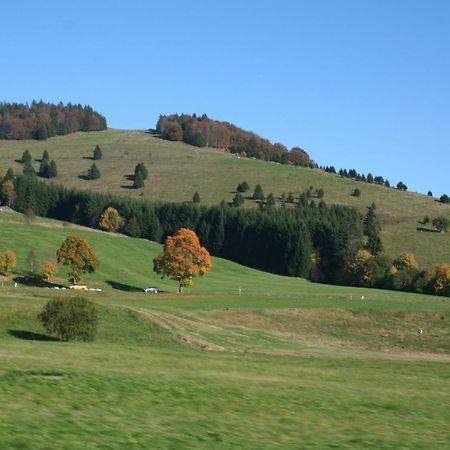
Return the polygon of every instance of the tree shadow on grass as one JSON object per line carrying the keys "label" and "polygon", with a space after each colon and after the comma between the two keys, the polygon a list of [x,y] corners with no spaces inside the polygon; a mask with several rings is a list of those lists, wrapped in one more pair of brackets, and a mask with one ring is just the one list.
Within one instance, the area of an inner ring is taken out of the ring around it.
{"label": "tree shadow on grass", "polygon": [[125,284],[110,280],[106,280],[106,283],[110,285],[113,289],[119,290],[127,292],[142,292],[143,290],[142,288]]}
{"label": "tree shadow on grass", "polygon": [[57,283],[52,283],[39,277],[33,276],[17,276],[19,277],[15,277],[13,281],[17,282],[17,283],[22,285],[29,286],[45,288],[63,287],[65,286]]}
{"label": "tree shadow on grass", "polygon": [[12,329],[8,330],[8,334],[15,337],[19,339],[27,340],[42,341],[55,341],[53,342],[59,341],[59,339],[55,337],[50,336],[38,333],[36,333],[24,330],[10,330]]}
{"label": "tree shadow on grass", "polygon": [[428,232],[435,233],[440,231],[433,229],[432,229],[421,227],[417,227],[416,230],[419,231],[424,232]]}

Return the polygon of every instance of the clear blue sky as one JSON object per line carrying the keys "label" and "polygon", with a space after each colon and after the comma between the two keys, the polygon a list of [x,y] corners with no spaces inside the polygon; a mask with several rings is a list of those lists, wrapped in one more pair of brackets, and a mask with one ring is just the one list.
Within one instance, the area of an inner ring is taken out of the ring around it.
{"label": "clear blue sky", "polygon": [[106,116],[110,127],[137,129],[153,128],[160,113],[207,113],[209,117],[228,121],[288,147],[301,146],[321,165],[333,165],[386,177],[392,182],[404,181],[411,190],[438,195],[450,192],[450,2],[445,0],[331,0],[167,1],[42,1],[4,0],[2,4],[2,54],[0,70],[0,100],[22,102],[38,99],[88,104]]}

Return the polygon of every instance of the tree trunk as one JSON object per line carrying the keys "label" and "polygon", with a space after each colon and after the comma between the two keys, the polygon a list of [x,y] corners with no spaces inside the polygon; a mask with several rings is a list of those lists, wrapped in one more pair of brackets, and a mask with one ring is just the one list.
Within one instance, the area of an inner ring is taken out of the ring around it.
{"label": "tree trunk", "polygon": [[178,293],[182,293],[182,285],[180,284],[178,289]]}

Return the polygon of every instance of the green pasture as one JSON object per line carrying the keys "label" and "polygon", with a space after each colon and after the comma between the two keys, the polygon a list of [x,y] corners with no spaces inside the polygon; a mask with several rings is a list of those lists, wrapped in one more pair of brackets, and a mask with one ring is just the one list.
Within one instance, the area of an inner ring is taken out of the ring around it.
{"label": "green pasture", "polygon": [[[450,299],[397,292],[313,284],[304,280],[263,273],[214,257],[212,271],[183,294],[176,294],[176,283],[158,278],[152,271],[152,258],[162,249],[159,244],[108,234],[40,218],[28,225],[18,213],[0,212],[0,250],[11,248],[19,256],[14,278],[28,276],[27,255],[33,249],[40,259],[53,256],[67,234],[76,233],[88,239],[101,263],[96,273],[86,277],[85,284],[103,290],[82,293],[96,303],[100,312],[98,335],[93,343],[62,343],[46,333],[36,316],[49,299],[80,295],[71,291],[23,284],[14,287],[12,278],[4,278],[0,291],[0,449],[12,450],[195,449],[447,449],[450,444]],[[158,285],[164,292],[154,295],[140,291],[145,285]],[[67,287],[66,268],[61,268],[54,282]]]}

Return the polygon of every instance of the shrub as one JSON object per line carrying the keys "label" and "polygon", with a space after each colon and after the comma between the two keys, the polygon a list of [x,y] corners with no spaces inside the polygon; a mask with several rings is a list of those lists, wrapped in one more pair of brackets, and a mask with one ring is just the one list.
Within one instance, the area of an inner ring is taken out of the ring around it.
{"label": "shrub", "polygon": [[355,197],[360,197],[361,193],[359,189],[357,188],[355,188],[352,193],[351,195]]}
{"label": "shrub", "polygon": [[250,189],[249,184],[245,181],[243,182],[238,184],[237,188],[237,192],[241,193],[245,193],[246,192]]}
{"label": "shrub", "polygon": [[49,334],[56,335],[60,340],[65,341],[81,340],[82,341],[93,341],[97,331],[98,319],[98,313],[97,308],[94,303],[82,297],[77,297],[69,299],[55,299],[48,302],[38,316],[44,327]]}

